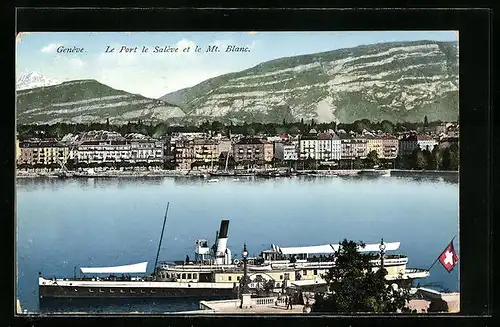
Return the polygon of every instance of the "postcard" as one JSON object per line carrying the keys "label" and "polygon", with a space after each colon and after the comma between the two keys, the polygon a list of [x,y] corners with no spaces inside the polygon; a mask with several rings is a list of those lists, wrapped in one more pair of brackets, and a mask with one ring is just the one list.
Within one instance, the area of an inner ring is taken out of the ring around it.
{"label": "postcard", "polygon": [[121,314],[133,312],[167,314],[339,315],[361,313],[443,313],[460,311],[459,269],[459,77],[459,36],[457,31],[377,31],[247,32],[67,32],[19,33],[16,40],[16,138],[17,314],[98,313]]}

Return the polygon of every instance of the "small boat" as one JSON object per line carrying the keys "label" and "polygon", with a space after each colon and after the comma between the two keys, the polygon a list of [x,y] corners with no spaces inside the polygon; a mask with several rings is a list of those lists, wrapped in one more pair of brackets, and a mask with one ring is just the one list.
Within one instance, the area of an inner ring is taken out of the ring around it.
{"label": "small boat", "polygon": [[217,179],[210,179],[206,181],[212,183],[219,182],[219,180]]}

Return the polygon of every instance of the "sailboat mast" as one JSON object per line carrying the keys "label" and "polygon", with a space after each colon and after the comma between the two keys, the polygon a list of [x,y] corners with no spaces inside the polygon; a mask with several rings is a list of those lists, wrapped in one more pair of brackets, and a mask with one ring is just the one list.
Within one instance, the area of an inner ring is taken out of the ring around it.
{"label": "sailboat mast", "polygon": [[168,201],[167,205],[163,223],[161,234],[157,251],[154,267],[154,272],[156,272],[157,264],[161,247],[162,240],[163,238],[164,230],[168,213],[169,207],[169,203]]}

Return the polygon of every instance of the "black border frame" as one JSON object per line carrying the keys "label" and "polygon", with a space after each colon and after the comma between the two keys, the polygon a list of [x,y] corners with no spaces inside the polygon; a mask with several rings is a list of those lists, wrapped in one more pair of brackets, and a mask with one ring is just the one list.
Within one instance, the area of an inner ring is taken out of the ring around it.
{"label": "black border frame", "polygon": [[[3,20],[10,32],[8,37],[15,63],[15,42],[13,37],[19,31],[209,31],[235,30],[251,31],[291,30],[459,30],[460,58],[460,123],[461,127],[460,208],[460,266],[461,312],[457,314],[402,316],[383,316],[361,315],[338,317],[308,315],[304,316],[222,316],[136,315],[112,316],[13,316],[15,308],[15,253],[11,247],[15,244],[14,219],[4,219],[4,249],[11,249],[12,266],[3,269],[8,275],[1,279],[4,290],[9,290],[5,303],[9,303],[2,314],[11,325],[93,324],[104,319],[104,323],[121,324],[201,325],[218,323],[257,324],[266,323],[277,324],[338,324],[347,325],[368,324],[372,326],[397,324],[414,325],[425,323],[472,325],[487,325],[492,311],[492,250],[490,237],[492,233],[493,185],[490,178],[494,172],[491,168],[493,145],[499,141],[493,141],[492,100],[490,71],[492,67],[492,41],[491,36],[492,12],[486,9],[364,9],[360,10],[308,9],[188,9],[184,8],[160,9],[139,9],[25,8],[8,11],[12,15]],[[14,171],[15,105],[15,70],[13,66],[8,97],[11,106],[7,116],[10,121],[3,130],[2,154],[3,173],[8,195],[3,204],[10,217],[15,217],[15,175]]]}

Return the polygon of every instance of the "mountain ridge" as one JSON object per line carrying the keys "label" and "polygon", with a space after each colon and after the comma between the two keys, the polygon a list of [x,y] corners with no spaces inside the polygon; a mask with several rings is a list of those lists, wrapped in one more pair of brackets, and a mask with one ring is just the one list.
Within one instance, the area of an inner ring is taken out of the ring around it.
{"label": "mountain ridge", "polygon": [[[433,119],[454,120],[458,117],[458,42],[442,42],[422,40],[409,42],[393,42],[373,44],[297,56],[274,59],[241,71],[222,75],[204,81],[192,87],[179,90],[163,95],[160,99],[173,102],[184,109],[188,116],[201,116],[233,121],[253,119],[264,121],[279,121],[284,118],[295,120],[302,119],[333,120],[346,122],[366,118],[373,120],[387,119],[392,121],[421,120],[424,115],[430,115]],[[245,99],[236,92],[215,98],[209,94],[217,94],[217,89],[241,87],[241,81],[254,79],[258,75],[276,75],[273,81],[265,78],[246,89],[261,92],[253,95],[261,98],[274,97],[273,101],[252,101],[251,95]],[[296,90],[296,86],[304,88],[316,86],[325,88],[317,93],[299,91],[299,97],[293,95],[287,98],[286,94]],[[393,73],[402,80],[395,83],[389,78],[383,78],[384,69],[377,69],[383,64],[386,70],[391,70],[391,65],[397,68]],[[432,88],[438,88],[429,92],[413,92],[412,88],[425,88],[414,81],[421,79]],[[264,85],[279,85],[283,80],[288,81],[273,89],[265,91]],[[384,88],[396,88],[391,95],[384,95]],[[360,88],[353,83],[356,79],[359,84],[365,81],[365,86]],[[308,107],[308,101],[316,106],[303,109],[296,107]],[[374,96],[370,99],[367,95],[380,93],[378,98]],[[420,101],[422,96],[428,97],[427,101]],[[373,76],[380,75],[376,84]],[[306,83],[296,82],[302,78]],[[342,76],[342,71],[349,73]],[[351,74],[357,70],[359,74]],[[240,110],[239,116],[234,114]],[[281,94],[281,99],[275,97]],[[350,83],[351,87],[344,87]]]}
{"label": "mountain ridge", "polygon": [[112,88],[94,79],[84,79],[64,82],[56,85],[17,91],[17,117],[18,123],[27,124],[34,124],[45,123],[50,124],[59,122],[90,123],[109,119],[110,123],[123,124],[131,120],[139,120],[164,121],[170,118],[184,116],[184,112],[179,108],[165,101],[157,99],[151,99],[143,96]]}
{"label": "mountain ridge", "polygon": [[205,80],[194,86],[171,92],[157,99],[153,99],[113,88],[93,79],[67,81],[59,84],[17,91],[17,103],[18,123],[33,124],[62,122],[89,123],[109,119],[110,123],[121,124],[137,120],[157,122],[165,121],[176,124],[196,124],[206,120],[218,120],[225,123],[298,121],[302,119],[309,121],[313,119],[317,122],[350,122],[361,119],[376,121],[387,120],[394,122],[409,121],[422,121],[425,115],[430,120],[455,121],[458,117],[458,42],[423,41],[378,43],[297,56],[279,58],[264,62],[238,72],[229,73]]}

